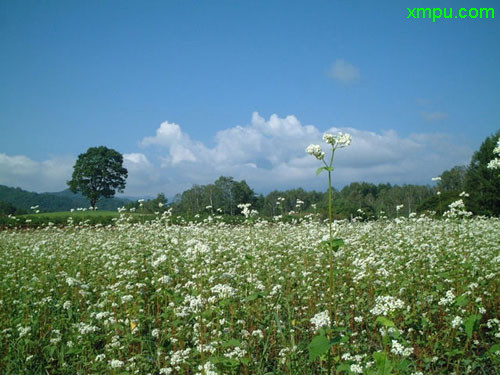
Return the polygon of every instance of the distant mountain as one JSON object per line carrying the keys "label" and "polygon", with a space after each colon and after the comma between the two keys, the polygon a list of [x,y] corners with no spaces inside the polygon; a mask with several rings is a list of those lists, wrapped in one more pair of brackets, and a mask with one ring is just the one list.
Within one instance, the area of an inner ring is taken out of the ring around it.
{"label": "distant mountain", "polygon": [[[14,188],[3,185],[0,185],[0,201],[9,203],[19,209],[30,211],[30,207],[38,205],[41,212],[45,212],[68,211],[73,208],[89,207],[89,202],[82,194],[74,194],[68,190],[52,193],[41,193],[29,192],[19,188]],[[105,198],[99,200],[97,205],[100,210],[114,210],[127,204],[131,200],[120,198]]]}

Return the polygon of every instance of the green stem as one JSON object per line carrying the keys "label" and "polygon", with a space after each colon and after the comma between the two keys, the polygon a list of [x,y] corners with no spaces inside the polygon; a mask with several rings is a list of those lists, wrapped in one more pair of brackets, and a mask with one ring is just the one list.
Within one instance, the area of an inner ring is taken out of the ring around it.
{"label": "green stem", "polygon": [[[330,338],[334,337],[333,336],[334,318],[334,289],[335,285],[333,265],[334,265],[333,252],[333,208],[332,185],[332,180],[331,175],[335,149],[333,148],[328,171],[328,181],[329,187],[328,191],[329,197],[329,234],[330,242],[328,247],[329,253],[329,271],[330,293],[329,315],[330,317]],[[328,353],[328,374],[330,375],[331,373],[333,363],[332,362],[332,350],[330,349]]]}

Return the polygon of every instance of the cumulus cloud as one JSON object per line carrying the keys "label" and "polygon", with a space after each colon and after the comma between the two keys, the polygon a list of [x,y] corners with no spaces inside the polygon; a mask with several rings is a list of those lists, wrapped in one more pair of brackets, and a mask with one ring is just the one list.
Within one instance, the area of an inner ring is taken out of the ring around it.
{"label": "cumulus cloud", "polygon": [[[195,183],[202,184],[211,182],[221,175],[229,175],[239,179],[245,179],[255,190],[266,192],[276,188],[280,189],[296,187],[323,189],[324,182],[321,177],[316,177],[315,172],[319,162],[305,153],[305,148],[311,143],[321,143],[322,132],[314,125],[303,125],[298,118],[292,115],[281,118],[275,114],[266,119],[254,112],[248,125],[240,125],[220,131],[214,136],[215,144],[211,148],[200,142],[194,142],[177,124],[163,123],[158,130],[155,137],[146,137],[141,141],[142,146],[159,145],[158,157],[162,162],[162,166],[175,183],[176,187],[188,187]],[[457,164],[467,163],[472,153],[470,147],[458,147],[450,136],[442,134],[413,134],[403,137],[393,130],[379,133],[344,127],[334,127],[327,130],[334,133],[340,131],[349,132],[354,136],[351,147],[338,151],[336,158],[335,184],[339,186],[355,181],[361,181],[403,183],[428,183],[431,177]],[[173,160],[179,149],[192,157]],[[168,124],[169,131],[160,131]]]}
{"label": "cumulus cloud", "polygon": [[[304,124],[295,116],[280,117],[274,113],[267,119],[254,112],[249,123],[228,128],[216,133],[211,146],[193,139],[177,124],[166,122],[161,124],[154,135],[145,137],[140,141],[141,152],[124,153],[124,164],[129,173],[125,194],[132,196],[153,196],[161,192],[171,197],[196,184],[209,184],[222,175],[231,176],[238,180],[244,179],[258,192],[266,193],[274,189],[300,188],[325,190],[324,176],[316,176],[315,171],[320,165],[316,159],[306,154],[305,149],[310,143],[321,144],[327,151],[327,145],[322,142],[322,131],[313,125]],[[334,127],[324,130],[334,133],[341,131],[351,133],[353,138],[351,146],[337,151],[333,185],[340,187],[355,181],[428,184],[431,178],[454,166],[468,164],[473,150],[467,146],[460,146],[451,135],[434,133],[419,133],[402,135],[393,130],[376,132],[344,127]],[[70,179],[76,157],[56,157],[39,162],[22,155],[12,156],[0,153],[0,184],[38,191],[58,191],[66,188],[66,181]]]}
{"label": "cumulus cloud", "polygon": [[330,77],[340,82],[345,84],[354,82],[360,79],[360,74],[359,69],[352,64],[342,59],[337,59],[330,69],[328,73]]}
{"label": "cumulus cloud", "polygon": [[126,193],[133,196],[144,196],[146,195],[153,196],[161,191],[156,190],[157,186],[161,179],[159,168],[155,167],[143,153],[127,153],[123,154],[124,166],[128,172],[128,176],[126,184]]}
{"label": "cumulus cloud", "polygon": [[4,153],[0,153],[0,184],[15,187],[20,187],[26,190],[39,192],[48,191],[59,191],[67,188],[66,181],[71,179],[72,169],[76,159],[72,156],[62,157],[55,157],[42,161],[35,161],[24,155],[16,155],[10,156]]}
{"label": "cumulus cloud", "polygon": [[188,135],[182,132],[180,126],[175,123],[170,123],[167,121],[162,123],[156,132],[156,136],[148,137],[144,138],[141,143],[143,146],[156,145],[166,147],[169,149],[169,155],[163,159],[163,166],[179,164],[184,161],[197,161],[195,154],[191,150],[199,145],[193,143]]}

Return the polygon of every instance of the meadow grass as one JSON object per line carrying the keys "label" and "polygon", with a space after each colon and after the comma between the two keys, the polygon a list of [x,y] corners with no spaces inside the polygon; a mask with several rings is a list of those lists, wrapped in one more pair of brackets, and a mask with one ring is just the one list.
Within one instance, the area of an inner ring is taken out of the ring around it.
{"label": "meadow grass", "polygon": [[166,215],[150,222],[133,224],[125,216],[112,226],[85,225],[0,231],[0,251],[3,261],[0,266],[0,374],[327,374],[327,367],[337,374],[495,374],[500,364],[500,219],[489,218],[435,220],[425,217],[367,222],[334,222],[334,229],[346,244],[334,255],[334,337],[327,343],[331,364],[317,339],[328,326],[322,318],[330,306],[329,254],[320,248],[329,235],[329,225],[311,219],[295,224],[257,222],[244,225],[227,225],[218,221],[174,226]]}
{"label": "meadow grass", "polygon": [[[115,223],[121,214],[117,211],[97,211],[87,210],[85,211],[71,211],[51,212],[35,213],[12,216],[0,216],[0,227],[9,228],[19,227],[20,228],[34,228],[46,226],[65,226],[69,224],[109,225]],[[156,215],[152,214],[145,214],[138,212],[126,214],[136,222],[142,222],[155,219]]]}

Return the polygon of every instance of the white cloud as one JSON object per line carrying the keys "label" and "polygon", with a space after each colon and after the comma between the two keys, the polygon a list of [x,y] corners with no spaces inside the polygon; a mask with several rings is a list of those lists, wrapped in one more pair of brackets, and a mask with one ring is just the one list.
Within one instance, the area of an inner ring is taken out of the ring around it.
{"label": "white cloud", "polygon": [[163,158],[163,165],[175,165],[184,161],[188,161],[195,162],[196,160],[195,154],[190,150],[197,146],[191,141],[189,136],[181,131],[181,129],[179,125],[175,123],[170,123],[166,121],[162,123],[156,132],[156,136],[152,137],[145,137],[141,143],[143,146],[154,145],[168,147],[170,151],[168,157]]}
{"label": "white cloud", "polygon": [[360,74],[359,69],[352,64],[342,59],[337,59],[330,69],[328,73],[330,77],[345,84],[354,82],[360,79]]}
{"label": "white cloud", "polygon": [[[305,149],[309,143],[321,143],[322,132],[313,125],[304,125],[294,116],[280,117],[274,114],[267,120],[255,112],[249,125],[240,125],[220,131],[215,136],[215,145],[211,148],[199,142],[195,142],[176,124],[175,132],[171,132],[172,140],[157,135],[168,133],[159,131],[165,123],[161,125],[156,137],[146,137],[141,144],[161,144],[158,155],[160,160],[169,160],[170,164],[163,162],[162,166],[174,182],[176,187],[189,187],[194,183],[203,184],[211,182],[221,175],[230,175],[239,180],[244,179],[258,191],[266,192],[276,188],[280,189],[298,187],[324,189],[324,176],[316,177],[315,170],[319,165],[317,161],[305,153]],[[432,177],[455,165],[468,163],[472,152],[471,148],[457,146],[449,136],[436,134],[414,134],[404,137],[393,130],[378,133],[355,129],[338,127],[329,129],[330,132],[344,131],[353,134],[353,141],[350,147],[338,151],[336,156],[335,185],[340,186],[355,181],[389,182],[396,183],[428,183]],[[171,155],[180,149],[192,156],[173,164]],[[161,190],[170,193],[170,185]]]}
{"label": "white cloud", "polygon": [[67,188],[66,181],[70,179],[75,161],[75,157],[55,157],[41,162],[35,161],[24,155],[18,155],[10,156],[4,153],[0,153],[0,184],[15,187],[20,187],[26,190],[39,192],[54,191],[59,191]]}
{"label": "white cloud", "polygon": [[[220,131],[214,135],[214,145],[210,147],[193,139],[183,131],[180,125],[167,122],[162,123],[154,136],[146,137],[141,141],[142,152],[124,153],[124,164],[129,173],[125,194],[135,196],[154,196],[161,191],[170,197],[196,184],[209,184],[222,175],[231,176],[238,180],[244,179],[258,192],[298,187],[309,189],[326,190],[325,176],[316,176],[315,171],[321,164],[314,158],[305,153],[305,148],[311,143],[321,143],[326,150],[326,146],[322,141],[322,132],[315,126],[302,124],[297,117],[291,115],[282,118],[275,114],[266,119],[257,113],[253,113],[250,124],[239,125]],[[381,132],[372,132],[354,128],[334,127],[326,131],[335,132],[341,131],[351,133],[353,138],[351,146],[337,151],[333,179],[334,185],[338,187],[357,181],[403,183],[430,183],[431,178],[456,165],[469,163],[473,150],[467,146],[459,146],[451,136],[445,134],[425,133],[402,135],[393,130]],[[0,184],[38,191],[58,191],[66,188],[66,181],[70,179],[75,157],[56,157],[39,162],[22,155],[12,156],[0,153]]]}

